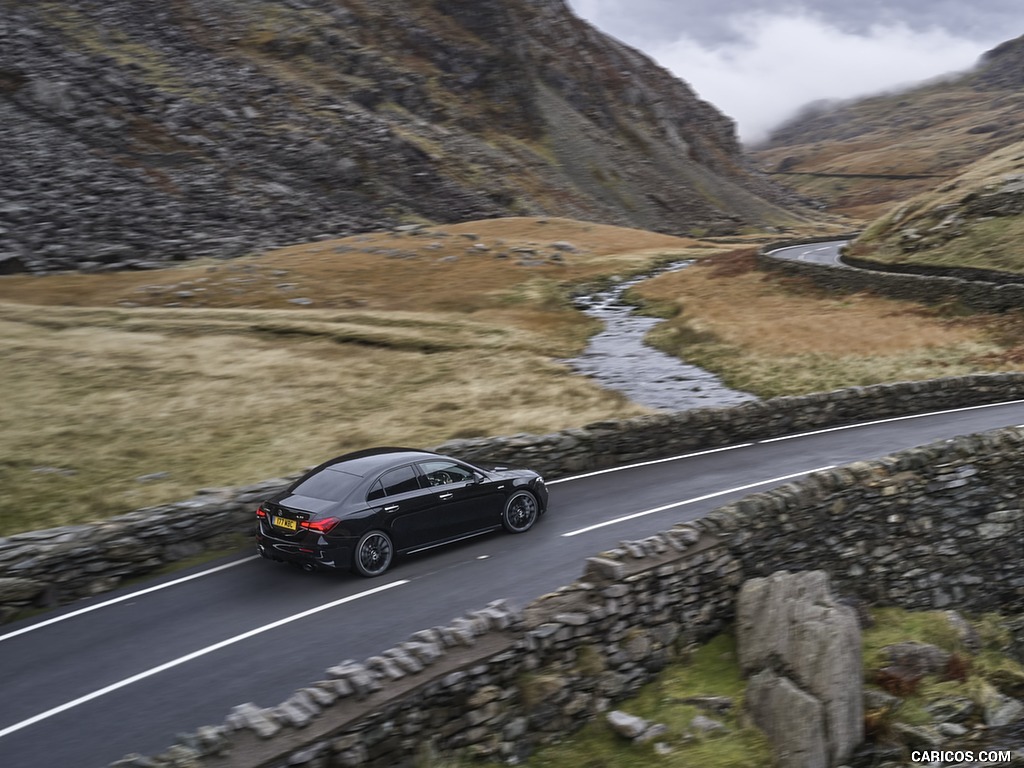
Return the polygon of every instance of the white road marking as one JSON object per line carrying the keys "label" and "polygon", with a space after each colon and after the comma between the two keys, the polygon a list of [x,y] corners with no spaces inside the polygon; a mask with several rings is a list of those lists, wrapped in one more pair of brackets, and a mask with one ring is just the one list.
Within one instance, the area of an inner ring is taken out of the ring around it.
{"label": "white road marking", "polygon": [[788,440],[862,427],[922,418],[930,416],[949,414],[1009,405],[1018,405],[1024,403],[1024,399],[1014,401],[977,405],[905,416],[895,417],[828,428],[761,440],[757,443],[764,444]]}
{"label": "white road marking", "polygon": [[140,590],[59,616],[42,621],[6,634],[0,635],[0,642],[62,621],[141,596],[222,571],[259,558],[255,556],[251,556],[174,580]]}
{"label": "white road marking", "polygon": [[[1011,401],[964,407],[857,423],[799,433],[710,449],[664,458],[617,466],[557,479],[546,481],[548,486],[641,467],[676,461],[763,444],[801,438],[821,434],[926,417],[1010,405],[1024,404],[1024,400]],[[1023,424],[1016,428],[1024,428]]]}
{"label": "white road marking", "polygon": [[[884,419],[828,428],[733,445],[598,470],[568,477],[547,481],[548,486],[636,468],[692,458],[763,444],[874,425],[1000,406],[1022,404],[1024,399],[1006,402],[979,405]],[[0,635],[0,642],[29,632],[109,606],[215,573],[257,559],[256,555],[194,574],[137,591],[28,626],[15,631]],[[1016,426],[1024,429],[1024,424]],[[621,518],[626,521],[632,517]]]}
{"label": "white road marking", "polygon": [[695,452],[687,454],[658,459],[639,462],[631,464],[603,469],[559,479],[546,481],[546,485],[552,485],[591,477],[635,468],[703,456],[751,446],[755,443],[749,442]]}
{"label": "white road marking", "polygon": [[130,685],[229,646],[282,626],[343,604],[409,583],[409,580],[399,580],[330,602],[256,628],[219,642],[117,682],[0,730],[0,738]]}
{"label": "white road marking", "polygon": [[834,468],[835,465],[827,465],[797,473],[781,476],[696,497],[619,517],[573,531],[561,534],[562,537],[572,537],[598,529],[675,508],[737,492],[743,491],[765,485],[783,482],[794,478],[801,477],[814,472]]}

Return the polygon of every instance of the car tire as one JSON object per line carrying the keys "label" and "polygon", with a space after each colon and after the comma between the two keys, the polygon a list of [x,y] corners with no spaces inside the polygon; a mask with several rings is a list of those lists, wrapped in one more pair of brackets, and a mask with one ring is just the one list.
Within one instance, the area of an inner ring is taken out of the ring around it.
{"label": "car tire", "polygon": [[539,505],[535,496],[528,491],[521,490],[513,494],[506,502],[502,517],[502,525],[507,532],[514,533],[524,533],[532,528],[539,516]]}
{"label": "car tire", "polygon": [[391,563],[393,555],[393,545],[391,540],[383,531],[373,530],[366,533],[360,538],[354,550],[353,563],[353,569],[359,575],[370,578],[381,575],[387,570]]}

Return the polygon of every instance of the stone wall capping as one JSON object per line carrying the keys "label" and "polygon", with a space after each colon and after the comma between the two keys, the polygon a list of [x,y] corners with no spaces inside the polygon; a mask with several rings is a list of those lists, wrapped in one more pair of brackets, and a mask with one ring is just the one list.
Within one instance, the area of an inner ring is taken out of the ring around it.
{"label": "stone wall capping", "polygon": [[625,572],[625,567],[619,560],[608,557],[592,557],[586,559],[586,565],[584,573],[584,578],[591,579],[599,583],[615,581],[622,577]]}

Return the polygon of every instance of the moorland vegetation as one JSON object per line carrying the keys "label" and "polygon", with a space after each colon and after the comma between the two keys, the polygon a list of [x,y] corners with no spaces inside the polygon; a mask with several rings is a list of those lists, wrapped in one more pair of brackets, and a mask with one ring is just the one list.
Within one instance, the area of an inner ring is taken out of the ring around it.
{"label": "moorland vegetation", "polygon": [[849,386],[1005,369],[1023,356],[1024,322],[1017,316],[974,316],[875,297],[826,295],[798,281],[760,273],[752,266],[758,238],[696,240],[562,219],[516,218],[374,233],[298,246],[240,259],[192,262],[160,271],[6,277],[0,283],[0,319],[5,365],[0,374],[5,395],[0,452],[6,509],[0,534],[107,518],[134,508],[186,498],[199,488],[243,484],[294,473],[331,455],[379,444],[430,446],[455,437],[547,432],[647,410],[574,374],[560,361],[581,352],[596,323],[573,307],[574,295],[682,258],[695,260],[693,267],[646,282],[632,291],[636,301],[669,318],[653,332],[651,343],[722,374],[729,385],[767,397]]}

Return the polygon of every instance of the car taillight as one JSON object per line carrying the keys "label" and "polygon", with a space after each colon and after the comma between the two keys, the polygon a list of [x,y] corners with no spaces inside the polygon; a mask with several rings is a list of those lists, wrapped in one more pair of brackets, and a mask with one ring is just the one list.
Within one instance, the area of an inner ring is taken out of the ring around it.
{"label": "car taillight", "polygon": [[319,520],[311,521],[301,521],[299,524],[301,528],[321,533],[326,533],[333,529],[340,521],[338,518],[330,517]]}
{"label": "car taillight", "polygon": [[267,512],[263,508],[261,504],[256,511],[256,516],[259,518],[267,518]]}

